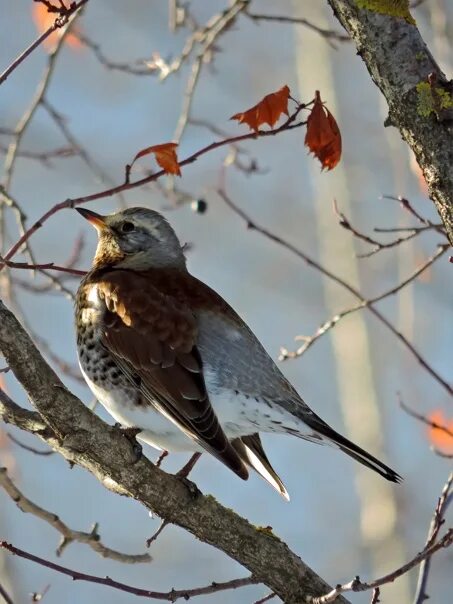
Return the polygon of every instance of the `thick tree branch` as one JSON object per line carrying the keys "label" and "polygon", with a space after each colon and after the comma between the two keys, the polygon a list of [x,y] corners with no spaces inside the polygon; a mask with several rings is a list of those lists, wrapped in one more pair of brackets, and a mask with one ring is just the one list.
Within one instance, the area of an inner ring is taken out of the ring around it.
{"label": "thick tree branch", "polygon": [[[414,152],[428,185],[431,198],[434,202],[445,226],[450,241],[453,245],[453,125],[450,115],[435,109],[435,97],[439,88],[451,97],[453,87],[446,79],[424,42],[416,26],[403,19],[376,13],[372,11],[358,8],[356,0],[328,0],[336,16],[353,40],[375,83],[380,89],[387,101],[389,108],[389,114],[386,125],[392,125],[398,128],[403,138]],[[426,116],[420,109],[420,95],[416,85],[421,83],[430,83],[433,96],[433,112]]]}
{"label": "thick tree branch", "polygon": [[[88,469],[108,488],[134,498],[162,518],[189,531],[199,539],[221,550],[248,569],[256,581],[264,583],[287,603],[303,602],[308,597],[320,596],[330,588],[295,554],[271,532],[261,531],[232,511],[223,507],[212,496],[203,496],[194,485],[186,479],[166,474],[143,456],[138,461],[130,443],[117,428],[107,425],[69,392],[45,361],[13,314],[0,301],[0,350],[5,357],[6,362],[22,385],[47,426],[47,431],[35,413],[25,412],[12,403],[4,393],[0,398],[0,417],[38,435],[67,459]],[[339,597],[338,604],[346,604],[346,600]]]}

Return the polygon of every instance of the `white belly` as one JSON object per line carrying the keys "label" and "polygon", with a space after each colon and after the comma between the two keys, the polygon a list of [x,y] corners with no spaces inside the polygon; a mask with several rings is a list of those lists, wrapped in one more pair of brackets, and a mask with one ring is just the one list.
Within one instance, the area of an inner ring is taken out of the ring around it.
{"label": "white belly", "polygon": [[81,368],[82,373],[90,389],[98,400],[115,420],[123,426],[140,428],[142,432],[137,435],[138,439],[159,450],[178,452],[193,452],[202,450],[193,440],[188,437],[174,424],[151,406],[135,406],[125,403],[125,393],[119,390],[111,391],[100,387],[91,380]]}

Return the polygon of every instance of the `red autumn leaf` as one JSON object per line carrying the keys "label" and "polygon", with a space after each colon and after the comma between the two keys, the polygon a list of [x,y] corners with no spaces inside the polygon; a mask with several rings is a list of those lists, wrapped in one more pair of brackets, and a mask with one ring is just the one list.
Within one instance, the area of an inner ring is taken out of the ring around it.
{"label": "red autumn leaf", "polygon": [[[38,3],[34,3],[32,7],[32,16],[37,30],[41,35],[52,26],[58,16],[56,13],[49,12],[44,4]],[[64,29],[58,29],[51,34],[44,40],[43,44],[48,52],[52,51],[57,41],[63,30]],[[72,49],[79,49],[83,46],[76,33],[69,33],[66,37],[65,41]]]}
{"label": "red autumn leaf", "polygon": [[178,145],[177,143],[171,142],[152,146],[143,149],[136,154],[131,164],[131,167],[137,159],[149,154],[154,154],[157,163],[166,173],[181,176],[181,173],[176,152]]}
{"label": "red autumn leaf", "polygon": [[332,170],[339,162],[341,157],[342,145],[341,134],[337,124],[333,116],[330,112],[324,105],[321,99],[319,91],[316,91],[314,104],[310,114],[307,120],[307,129],[305,139],[305,144],[309,149],[320,161],[323,169]]}
{"label": "red autumn leaf", "polygon": [[449,454],[453,453],[453,420],[447,420],[441,410],[435,410],[428,417],[429,421],[431,422],[436,426],[444,426],[451,434],[440,428],[431,426],[428,429],[428,437],[431,443],[432,444],[443,452]]}
{"label": "red autumn leaf", "polygon": [[239,123],[245,123],[257,133],[261,125],[266,124],[272,127],[276,124],[282,113],[288,115],[288,102],[290,91],[289,87],[286,85],[279,90],[273,93],[267,95],[257,104],[253,107],[243,112],[240,112],[232,116],[230,119],[238,120]]}

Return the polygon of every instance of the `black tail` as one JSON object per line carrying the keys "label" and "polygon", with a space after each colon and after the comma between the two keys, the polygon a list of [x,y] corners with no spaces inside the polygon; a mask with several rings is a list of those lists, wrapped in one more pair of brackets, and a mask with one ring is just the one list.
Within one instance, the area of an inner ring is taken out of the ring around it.
{"label": "black tail", "polygon": [[401,476],[382,462],[331,428],[321,418],[317,418],[309,422],[305,420],[315,431],[335,444],[345,453],[351,457],[379,474],[388,480],[395,483],[399,483],[403,480]]}
{"label": "black tail", "polygon": [[265,480],[287,501],[289,501],[289,495],[283,483],[278,475],[273,468],[264,450],[258,433],[235,439],[231,443],[239,453],[242,459],[258,473]]}

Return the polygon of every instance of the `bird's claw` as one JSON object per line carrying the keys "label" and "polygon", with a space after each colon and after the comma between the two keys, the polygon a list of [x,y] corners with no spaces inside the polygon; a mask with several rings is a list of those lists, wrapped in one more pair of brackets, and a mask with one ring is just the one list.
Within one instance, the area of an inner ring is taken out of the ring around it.
{"label": "bird's claw", "polygon": [[120,424],[116,422],[115,426],[120,432],[129,442],[131,445],[134,458],[133,459],[132,464],[136,463],[140,460],[143,455],[142,445],[137,441],[136,437],[142,430],[136,427],[124,427]]}

